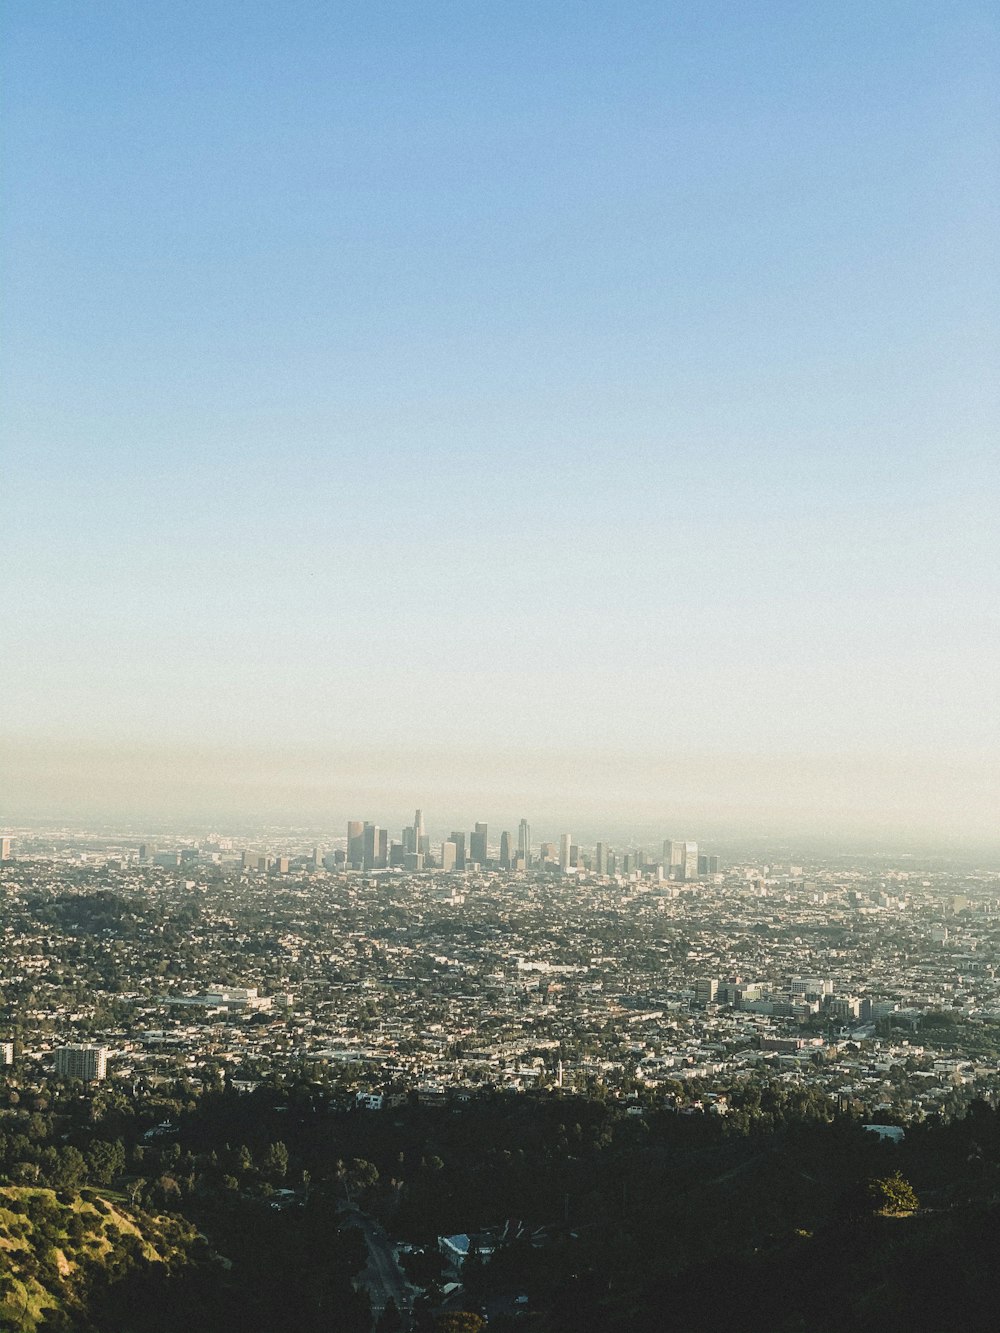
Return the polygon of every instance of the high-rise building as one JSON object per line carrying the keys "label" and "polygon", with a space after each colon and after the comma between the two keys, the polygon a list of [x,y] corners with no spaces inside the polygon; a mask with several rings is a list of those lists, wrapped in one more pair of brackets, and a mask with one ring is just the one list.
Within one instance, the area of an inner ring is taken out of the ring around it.
{"label": "high-rise building", "polygon": [[485,866],[487,859],[487,835],[488,827],[486,823],[476,822],[475,830],[470,836],[470,861]]}
{"label": "high-rise building", "polygon": [[11,1041],[0,1041],[0,1066],[11,1066],[14,1061],[14,1043]]}
{"label": "high-rise building", "polygon": [[531,866],[531,835],[530,826],[526,818],[522,818],[519,823],[518,842],[518,850],[519,858],[523,858],[525,869]]}
{"label": "high-rise building", "polygon": [[388,861],[388,830],[373,824],[366,822],[363,829],[363,868],[367,870],[382,869],[386,868]]}
{"label": "high-rise building", "polygon": [[595,849],[594,872],[600,876],[606,876],[608,872],[607,849],[606,844],[598,842]]}
{"label": "high-rise building", "polygon": [[55,1053],[55,1072],[58,1077],[79,1079],[86,1082],[103,1080],[106,1075],[107,1049],[101,1046],[77,1044],[60,1048]]}
{"label": "high-rise building", "polygon": [[466,835],[462,832],[452,832],[450,836],[450,841],[454,844],[456,849],[455,864],[455,870],[463,871],[467,868],[466,847]]}
{"label": "high-rise building", "polygon": [[500,843],[500,854],[499,861],[501,870],[511,870],[513,859],[513,840],[512,836],[509,832],[505,831],[501,834]]}
{"label": "high-rise building", "polygon": [[387,830],[383,830],[371,823],[365,822],[363,829],[363,855],[362,862],[364,870],[373,870],[385,867],[387,856]]}
{"label": "high-rise building", "polygon": [[416,809],[414,823],[414,831],[415,839],[414,850],[426,858],[430,857],[431,849],[430,838],[425,829],[423,813],[422,809]]}
{"label": "high-rise building", "polygon": [[457,852],[457,848],[454,840],[448,840],[442,843],[441,852],[441,869],[444,871],[452,871],[456,869]]}
{"label": "high-rise building", "polygon": [[683,880],[696,880],[698,876],[698,844],[693,841],[686,841],[683,845]]}
{"label": "high-rise building", "polygon": [[347,827],[347,861],[350,866],[360,869],[363,865],[364,859],[364,824],[360,821],[349,821]]}
{"label": "high-rise building", "polygon": [[695,981],[694,990],[694,1000],[697,1005],[706,1005],[715,1001],[718,990],[718,980],[702,978]]}
{"label": "high-rise building", "polygon": [[[669,867],[670,875],[674,878],[679,879],[683,878],[684,858],[684,843],[679,841],[670,841],[665,843],[665,862]],[[668,854],[666,848],[670,848]]]}
{"label": "high-rise building", "polygon": [[570,868],[571,862],[571,851],[572,843],[570,833],[565,833],[560,836],[559,847],[559,866],[561,870],[566,871]]}

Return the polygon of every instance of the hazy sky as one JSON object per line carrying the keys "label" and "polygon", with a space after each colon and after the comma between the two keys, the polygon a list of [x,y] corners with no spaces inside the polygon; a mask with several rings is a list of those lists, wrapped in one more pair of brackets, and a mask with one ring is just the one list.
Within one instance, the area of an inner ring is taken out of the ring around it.
{"label": "hazy sky", "polygon": [[3,142],[0,814],[137,807],[285,807],[297,800],[377,818],[375,805],[497,800],[627,811],[634,802],[695,820],[958,830],[988,839],[998,828],[1000,501],[997,437],[1000,17],[993,3],[605,2],[244,0],[5,0],[2,22]]}

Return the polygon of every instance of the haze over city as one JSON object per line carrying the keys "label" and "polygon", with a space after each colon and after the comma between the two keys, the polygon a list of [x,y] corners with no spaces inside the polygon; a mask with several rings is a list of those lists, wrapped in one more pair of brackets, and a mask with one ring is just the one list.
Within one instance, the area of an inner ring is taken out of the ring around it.
{"label": "haze over city", "polygon": [[395,824],[417,803],[463,819],[652,822],[671,828],[995,845],[998,807],[996,338],[996,16],[987,5],[445,4],[33,4],[4,6],[3,652],[0,656],[0,818],[344,819],[360,811]]}
{"label": "haze over city", "polygon": [[0,12],[0,1322],[5,1333],[602,1333],[995,1333],[1000,1243],[1000,337],[1000,9],[977,0],[5,0]]}

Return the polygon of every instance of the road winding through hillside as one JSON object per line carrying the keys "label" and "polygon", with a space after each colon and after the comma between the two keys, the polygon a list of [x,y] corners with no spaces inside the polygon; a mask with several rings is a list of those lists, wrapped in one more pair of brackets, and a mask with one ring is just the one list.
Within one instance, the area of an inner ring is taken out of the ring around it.
{"label": "road winding through hillside", "polygon": [[412,1303],[411,1293],[390,1242],[384,1230],[372,1219],[358,1210],[352,1209],[347,1214],[348,1223],[362,1231],[368,1248],[368,1263],[358,1282],[369,1292],[374,1322],[382,1313],[391,1297],[404,1319],[404,1327],[408,1327]]}

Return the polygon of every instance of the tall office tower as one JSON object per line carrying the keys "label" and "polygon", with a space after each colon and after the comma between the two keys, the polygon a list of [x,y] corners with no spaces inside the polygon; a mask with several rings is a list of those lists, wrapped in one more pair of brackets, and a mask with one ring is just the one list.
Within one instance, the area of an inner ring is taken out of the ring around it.
{"label": "tall office tower", "polygon": [[361,868],[364,861],[364,826],[361,821],[349,821],[347,827],[347,863],[354,868]]}
{"label": "tall office tower", "polygon": [[665,871],[668,872],[671,865],[671,849],[673,844],[670,839],[664,839],[662,846],[662,861]]}
{"label": "tall office tower", "polygon": [[456,869],[457,853],[457,848],[454,840],[449,840],[442,843],[441,852],[441,869],[444,871],[452,871]]}
{"label": "tall office tower", "polygon": [[379,853],[379,837],[380,831],[378,826],[366,821],[363,827],[363,848],[362,865],[365,870],[371,870],[377,868]]}
{"label": "tall office tower", "polygon": [[684,856],[685,843],[677,841],[669,841],[669,870],[671,877],[679,879],[683,878]]}
{"label": "tall office tower", "polygon": [[518,844],[518,853],[520,858],[523,858],[525,869],[531,866],[531,835],[530,826],[526,818],[522,818],[519,823]]}
{"label": "tall office tower", "polygon": [[696,880],[698,876],[698,846],[696,842],[686,841],[683,845],[684,849],[683,858],[683,880]]}
{"label": "tall office tower", "polygon": [[613,851],[609,850],[607,854],[607,872],[609,876],[615,876],[618,872],[618,860],[617,856]]}
{"label": "tall office tower", "polygon": [[622,872],[627,876],[631,875],[634,871],[636,858],[634,853],[625,853],[623,859]]}
{"label": "tall office tower", "polygon": [[314,847],[312,851],[311,860],[311,864],[313,868],[321,868],[323,861],[323,857],[319,847]]}
{"label": "tall office tower", "polygon": [[595,847],[594,870],[597,875],[604,876],[608,874],[607,848],[605,844],[599,842]]}
{"label": "tall office tower", "polygon": [[420,845],[426,834],[422,810],[418,808],[415,812],[414,825],[416,840],[416,850],[421,852],[425,849]]}
{"label": "tall office tower", "polygon": [[476,822],[475,830],[470,836],[470,860],[484,867],[487,860],[487,824]]}
{"label": "tall office tower", "polygon": [[720,870],[720,858],[716,855],[708,855],[707,860],[708,864],[707,869],[707,873],[712,874],[717,874]]}
{"label": "tall office tower", "polygon": [[428,858],[431,854],[431,839],[429,834],[419,834],[417,840],[418,853]]}
{"label": "tall office tower", "polygon": [[570,868],[571,862],[571,834],[565,833],[560,836],[559,847],[559,866],[561,870],[566,871]]}
{"label": "tall office tower", "polygon": [[512,836],[509,832],[505,831],[501,834],[500,843],[500,868],[503,870],[510,870],[512,865],[513,855],[513,841]]}
{"label": "tall office tower", "polygon": [[388,861],[389,867],[396,868],[401,868],[404,866],[406,853],[403,844],[394,840],[389,847],[389,852]]}
{"label": "tall office tower", "polygon": [[582,865],[581,858],[580,847],[576,844],[571,844],[570,848],[569,857],[570,866],[574,868],[578,868]]}
{"label": "tall office tower", "polygon": [[715,1001],[718,991],[718,983],[717,979],[700,978],[695,980],[694,991],[694,1000],[697,1005],[706,1005]]}
{"label": "tall office tower", "polygon": [[376,855],[376,868],[385,868],[388,864],[388,851],[389,847],[388,830],[384,828],[379,828],[376,843],[377,854]]}
{"label": "tall office tower", "polygon": [[455,870],[465,870],[467,865],[466,850],[466,835],[461,832],[452,832],[450,836],[450,840],[456,847],[455,866]]}
{"label": "tall office tower", "polygon": [[100,1081],[106,1077],[107,1048],[95,1045],[70,1045],[55,1051],[55,1073],[59,1077],[80,1079],[85,1082]]}
{"label": "tall office tower", "polygon": [[698,871],[699,877],[708,874],[708,863],[709,859],[707,855],[699,853],[698,858]]}
{"label": "tall office tower", "polygon": [[417,834],[414,826],[406,826],[402,831],[402,845],[405,853],[415,853],[417,846]]}
{"label": "tall office tower", "polygon": [[[140,863],[147,863],[149,859],[149,846],[145,842],[139,845],[138,858]],[[9,850],[9,839],[5,839],[0,840],[0,861],[6,860]]]}

